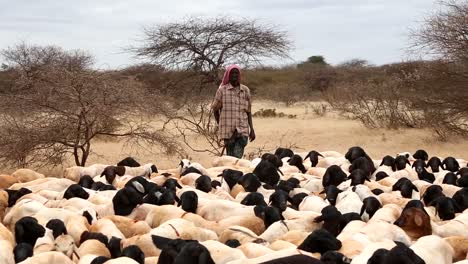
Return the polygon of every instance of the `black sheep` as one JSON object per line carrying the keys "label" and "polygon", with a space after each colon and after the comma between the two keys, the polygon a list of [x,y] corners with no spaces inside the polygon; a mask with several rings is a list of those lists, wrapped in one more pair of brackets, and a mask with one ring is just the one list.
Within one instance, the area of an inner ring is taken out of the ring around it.
{"label": "black sheep", "polygon": [[459,209],[462,211],[466,210],[468,207],[468,188],[466,187],[457,191],[452,197],[457,204]]}
{"label": "black sheep", "polygon": [[91,189],[92,187],[92,183],[93,185],[94,181],[91,176],[87,175],[85,175],[81,177],[78,183],[78,184],[84,188]]}
{"label": "black sheep", "polygon": [[450,172],[448,172],[444,177],[444,178],[442,182],[444,184],[457,185],[457,177],[454,173]]}
{"label": "black sheep", "polygon": [[261,156],[261,160],[269,161],[271,163],[277,168],[279,168],[284,165],[283,164],[282,160],[277,156],[273,154],[269,153],[266,153]]}
{"label": "black sheep", "polygon": [[311,163],[311,167],[315,167],[318,163],[319,156],[322,157],[324,156],[322,155],[318,152],[313,150],[314,151],[310,151],[304,159],[304,161],[308,158],[310,159]]}
{"label": "black sheep", "polygon": [[298,249],[313,253],[318,253],[322,254],[328,251],[333,250],[339,250],[342,246],[341,242],[332,234],[327,231],[328,230],[322,229],[317,229],[312,232],[298,247]]}
{"label": "black sheep", "polygon": [[269,200],[270,203],[272,207],[274,207],[278,209],[282,212],[286,210],[288,201],[288,193],[282,190],[277,190],[272,194],[270,195]]}
{"label": "black sheep", "polygon": [[360,169],[356,169],[352,171],[348,177],[348,180],[351,179],[351,186],[356,186],[362,184],[364,184],[365,181],[371,181],[368,179],[369,173],[368,175],[366,171]]}
{"label": "black sheep", "polygon": [[462,187],[468,187],[468,174],[464,174],[462,175],[461,175],[459,179],[456,182],[457,186],[464,188]]}
{"label": "black sheep", "polygon": [[187,212],[194,213],[195,215],[198,205],[198,195],[193,191],[187,191],[181,194],[178,204],[179,207],[180,205],[182,209]]}
{"label": "black sheep", "polygon": [[428,205],[436,199],[440,197],[445,197],[442,187],[438,185],[432,185],[427,188],[421,199],[425,202],[423,203],[428,206]]}
{"label": "black sheep", "polygon": [[49,220],[49,221],[46,225],[46,227],[52,230],[54,239],[61,235],[65,235],[67,234],[67,230],[63,221],[58,219],[51,219],[53,220]]}
{"label": "black sheep", "polygon": [[354,160],[349,168],[349,171],[350,173],[354,171],[355,170],[361,170],[364,174],[365,172],[366,177],[370,177],[371,174],[376,170],[372,160],[370,160],[365,157],[360,157]]}
{"label": "black sheep", "polygon": [[124,166],[107,166],[103,171],[100,176],[101,177],[103,177],[104,176],[106,180],[109,184],[113,184],[114,181],[117,176],[121,176],[125,175],[125,172],[126,170]]}
{"label": "black sheep", "polygon": [[121,166],[134,167],[140,167],[141,165],[132,157],[127,157],[117,163],[117,166]]}
{"label": "black sheep", "polygon": [[138,246],[134,245],[130,245],[122,250],[121,257],[126,257],[130,258],[134,260],[140,264],[144,264],[145,262],[145,255],[141,249]]}
{"label": "black sheep", "polygon": [[80,198],[86,200],[89,198],[89,193],[84,190],[80,185],[76,184],[73,184],[69,186],[64,193],[63,198],[66,199],[70,199],[75,197]]}
{"label": "black sheep", "polygon": [[424,160],[418,159],[414,161],[412,166],[418,174],[423,172],[427,166]]}
{"label": "black sheep", "polygon": [[385,156],[382,160],[381,164],[378,166],[380,166],[384,165],[392,168],[392,171],[396,171],[395,162],[395,158],[391,156],[387,155],[388,156]]}
{"label": "black sheep", "polygon": [[417,192],[419,192],[419,191],[415,185],[409,180],[406,178],[400,178],[392,187],[392,191],[400,191],[401,195],[405,198],[411,198],[412,196],[412,192],[413,190]]}
{"label": "black sheep", "polygon": [[256,216],[263,220],[265,227],[266,228],[267,228],[272,224],[278,221],[284,220],[283,216],[282,216],[280,211],[277,208],[269,206],[265,207],[260,205],[261,206],[255,206],[254,208],[254,212],[255,216]]}
{"label": "black sheep", "polygon": [[295,154],[289,159],[288,164],[291,166],[296,166],[302,173],[306,173],[307,170],[305,168],[303,164],[303,160],[302,157],[296,154]]}
{"label": "black sheep", "polygon": [[460,166],[458,162],[455,158],[451,157],[447,157],[442,161],[442,165],[441,167],[445,170],[447,170],[453,172],[457,172],[460,168]]}
{"label": "black sheep", "polygon": [[255,174],[251,173],[247,173],[238,180],[238,184],[239,184],[243,187],[245,191],[250,192],[256,192],[258,188],[262,185],[259,179]]}
{"label": "black sheep", "polygon": [[405,169],[407,164],[410,165],[411,165],[407,157],[402,155],[400,155],[395,158],[395,166],[397,170],[401,170]]}
{"label": "black sheep", "polygon": [[211,178],[209,176],[203,175],[199,177],[198,177],[195,182],[195,188],[204,192],[207,193],[211,192],[212,188],[211,182]]}
{"label": "black sheep", "polygon": [[376,181],[380,181],[380,180],[385,178],[390,176],[385,172],[384,171],[380,171],[376,173],[375,178],[376,176]]}
{"label": "black sheep", "polygon": [[361,216],[366,212],[369,216],[369,218],[370,220],[378,209],[382,208],[382,206],[378,199],[372,196],[368,196],[370,197],[366,197],[363,201],[363,204],[361,208],[360,215]]}
{"label": "black sheep", "polygon": [[443,167],[442,166],[442,161],[437,157],[431,157],[427,163],[426,167],[430,167],[433,173],[436,173],[440,171],[439,168]]}
{"label": "black sheep", "polygon": [[15,205],[17,201],[18,200],[23,196],[27,194],[32,193],[32,191],[26,188],[21,188],[18,190],[14,190],[6,189],[5,191],[7,192],[8,196],[8,207],[11,207]]}
{"label": "black sheep", "polygon": [[265,201],[264,197],[261,193],[253,192],[251,193],[250,193],[239,203],[241,204],[249,206],[260,205],[267,206],[267,204]]}
{"label": "black sheep", "polygon": [[28,216],[22,218],[15,223],[15,240],[17,244],[22,243],[27,243],[34,246],[38,238],[44,236],[45,232],[45,228],[39,224],[35,218]]}
{"label": "black sheep", "polygon": [[436,215],[438,215],[443,221],[450,220],[455,218],[455,213],[457,213],[461,212],[461,211],[454,199],[447,197],[438,197],[429,204],[429,206],[435,206],[436,210]]}
{"label": "black sheep", "polygon": [[131,213],[136,207],[137,206],[143,203],[143,198],[142,194],[138,192],[134,189],[132,188],[124,187],[116,193],[112,200],[113,207],[115,214],[115,215],[119,215],[124,216],[131,214]]}
{"label": "black sheep", "polygon": [[427,152],[425,150],[419,149],[421,150],[417,150],[413,155],[414,160],[415,159],[419,159],[425,161],[427,161],[429,157]]}
{"label": "black sheep", "polygon": [[355,160],[360,157],[366,157],[367,155],[366,153],[362,148],[358,146],[356,146],[349,148],[349,149],[345,155],[345,158],[351,163]]}
{"label": "black sheep", "polygon": [[325,187],[323,191],[319,193],[321,194],[325,193],[326,194],[326,198],[325,199],[329,201],[330,204],[334,206],[336,203],[337,198],[338,194],[342,192],[340,189],[339,189],[334,185],[330,185],[326,187]]}
{"label": "black sheep", "polygon": [[279,147],[280,148],[277,148],[274,154],[275,155],[280,159],[282,159],[286,157],[291,157],[295,154],[294,153],[291,149]]}
{"label": "black sheep", "polygon": [[253,172],[259,179],[259,180],[272,186],[276,185],[278,182],[280,178],[280,174],[277,167],[273,164],[270,162],[266,160],[262,160],[255,168]]}
{"label": "black sheep", "polygon": [[322,179],[322,184],[324,188],[329,187],[327,186],[333,185],[337,186],[343,182],[347,180],[347,176],[345,172],[338,166],[337,165],[333,165],[329,167],[328,167]]}
{"label": "black sheep", "polygon": [[296,194],[289,200],[293,209],[298,210],[299,206],[302,202],[304,198],[308,196],[308,194],[306,193],[299,193],[297,194]]}
{"label": "black sheep", "polygon": [[317,223],[324,222],[322,227],[333,235],[336,236],[341,232],[341,225],[342,215],[336,208],[336,207],[330,205],[325,207],[321,210],[321,215],[315,218],[313,221]]}

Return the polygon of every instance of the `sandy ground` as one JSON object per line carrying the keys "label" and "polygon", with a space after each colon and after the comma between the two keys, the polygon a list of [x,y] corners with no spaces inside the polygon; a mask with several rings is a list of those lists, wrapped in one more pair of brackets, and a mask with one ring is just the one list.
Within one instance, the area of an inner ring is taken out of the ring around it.
{"label": "sandy ground", "polygon": [[[419,148],[425,149],[431,157],[435,155],[443,157],[451,156],[468,159],[468,139],[453,139],[449,142],[438,142],[428,130],[414,129],[391,130],[383,129],[369,129],[364,127],[357,121],[349,120],[339,116],[335,113],[329,112],[324,116],[317,116],[310,108],[311,103],[298,103],[289,107],[273,102],[262,101],[253,103],[253,112],[261,108],[276,108],[278,112],[297,115],[297,119],[279,118],[254,118],[254,125],[257,135],[257,139],[246,147],[245,154],[270,151],[274,151],[278,146],[293,146],[296,151],[305,151],[316,150],[320,151],[333,150],[345,153],[349,147],[357,145],[362,146],[373,159],[381,158],[386,155],[394,155],[399,152],[408,151],[412,153]],[[165,155],[156,148],[152,148],[152,152],[139,149],[124,148],[124,143],[117,141],[110,141],[106,142],[97,142],[93,147],[96,154],[90,157],[88,165],[95,163],[114,164],[126,156],[132,156],[142,163],[153,162],[160,168],[175,168],[179,161],[178,157]],[[190,158],[201,163],[205,166],[211,166],[212,154],[188,152]],[[62,169],[58,168],[49,172],[57,175]],[[203,144],[201,139],[194,137],[198,144]],[[71,162],[64,166],[73,165]]]}

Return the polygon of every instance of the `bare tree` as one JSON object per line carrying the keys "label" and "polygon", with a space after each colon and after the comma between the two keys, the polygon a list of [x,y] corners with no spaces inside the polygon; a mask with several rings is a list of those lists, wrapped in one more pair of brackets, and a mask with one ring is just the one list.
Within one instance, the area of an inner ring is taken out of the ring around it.
{"label": "bare tree", "polygon": [[205,75],[208,82],[220,83],[219,70],[228,63],[238,63],[245,66],[252,62],[259,63],[261,58],[275,56],[286,58],[290,45],[285,33],[278,30],[272,26],[260,25],[256,20],[236,20],[226,17],[220,17],[212,19],[206,19],[195,17],[191,17],[183,21],[159,25],[154,27],[147,27],[144,31],[145,38],[141,47],[134,48],[134,52],[140,57],[149,58],[157,64],[165,66],[186,69],[192,69]]}
{"label": "bare tree", "polygon": [[76,164],[84,167],[92,151],[92,144],[99,137],[117,137],[127,139],[129,144],[137,144],[143,142],[160,145],[169,150],[178,150],[177,144],[161,130],[155,128],[145,120],[143,113],[148,97],[139,83],[131,79],[120,79],[110,72],[102,72],[92,69],[92,56],[82,51],[65,51],[60,48],[51,46],[31,46],[23,43],[1,52],[12,72],[13,90],[0,92],[0,97],[3,102],[0,106],[0,161],[16,166],[47,165],[58,165],[71,154]]}
{"label": "bare tree", "polygon": [[438,56],[444,59],[448,59],[452,61],[461,61],[468,62],[468,1],[464,0],[459,1],[451,0],[447,0],[443,1],[440,1],[441,9],[430,17],[426,18],[422,27],[411,32],[412,38],[412,47],[424,52]]}
{"label": "bare tree", "polygon": [[[176,102],[172,102],[178,107],[167,116],[174,124],[177,129],[177,134],[181,135],[186,145],[194,151],[206,151],[216,154],[220,154],[222,145],[216,134],[216,124],[212,118],[209,106],[211,100],[214,95],[214,90],[221,81],[222,68],[229,64],[234,63],[244,66],[259,64],[264,57],[286,57],[291,45],[287,38],[285,33],[272,26],[262,25],[256,21],[247,19],[235,20],[228,17],[221,17],[210,19],[191,17],[180,22],[164,24],[145,28],[142,45],[131,49],[138,57],[150,59],[154,63],[170,69],[184,72],[181,77],[186,79],[182,81],[178,80],[172,82],[172,87],[177,94],[172,93],[169,97],[176,98]],[[190,142],[189,138],[194,135],[202,136],[208,144],[209,148],[201,148]]]}
{"label": "bare tree", "polygon": [[426,112],[437,135],[443,139],[447,139],[449,134],[453,133],[463,135],[468,135],[468,21],[468,1],[441,0],[441,9],[425,20],[421,28],[412,31],[412,48],[425,54],[435,55],[438,60],[426,65],[421,71],[422,78],[415,90],[416,94],[424,94],[424,97],[414,96],[413,101],[414,106],[421,110]]}

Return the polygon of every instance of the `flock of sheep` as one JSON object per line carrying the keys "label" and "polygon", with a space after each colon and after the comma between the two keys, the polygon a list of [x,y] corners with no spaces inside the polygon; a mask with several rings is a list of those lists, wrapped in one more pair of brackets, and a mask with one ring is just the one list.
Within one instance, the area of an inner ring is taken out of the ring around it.
{"label": "flock of sheep", "polygon": [[96,164],[86,167],[72,167],[65,169],[62,178],[52,178],[28,169],[20,169],[10,175],[0,175],[0,263],[63,264],[133,263],[190,264],[226,263],[233,264],[266,263],[353,263],[409,263],[443,264],[448,263],[468,264],[468,169],[466,160],[450,157],[430,157],[425,150],[388,156],[380,160],[371,159],[361,147],[353,147],[344,155],[334,151],[295,153],[290,149],[278,148],[274,154],[267,153],[251,161],[226,156],[214,158],[211,169],[185,159],[174,169],[160,170],[153,164],[140,164],[130,156],[114,165]]}

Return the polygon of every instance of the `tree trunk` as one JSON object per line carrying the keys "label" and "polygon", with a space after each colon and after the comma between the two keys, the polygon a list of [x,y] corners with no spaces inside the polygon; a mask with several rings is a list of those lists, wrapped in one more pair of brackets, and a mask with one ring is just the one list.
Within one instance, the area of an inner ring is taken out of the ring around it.
{"label": "tree trunk", "polygon": [[73,148],[73,154],[76,166],[81,166],[80,159],[79,160],[78,146],[75,145]]}
{"label": "tree trunk", "polygon": [[82,165],[80,166],[85,166],[86,163],[89,156],[90,152],[91,143],[89,141],[87,144],[86,142],[84,149],[83,147],[81,148],[83,153],[82,156],[81,163]]}

